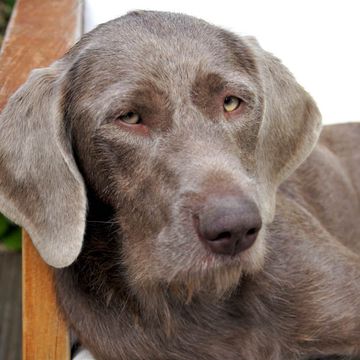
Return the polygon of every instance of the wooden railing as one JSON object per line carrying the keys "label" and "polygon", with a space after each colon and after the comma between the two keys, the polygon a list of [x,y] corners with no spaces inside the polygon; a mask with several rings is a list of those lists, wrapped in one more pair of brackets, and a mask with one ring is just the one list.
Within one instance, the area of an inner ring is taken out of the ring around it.
{"label": "wooden railing", "polygon": [[[26,79],[31,69],[47,66],[60,57],[72,46],[82,33],[82,0],[18,0],[11,18],[0,55],[0,111],[2,110],[9,97]],[[58,311],[55,299],[52,269],[42,261],[25,230],[23,236],[23,248],[22,252],[23,262],[22,270],[23,274],[23,315],[23,360],[68,360],[70,356],[70,348],[68,331],[62,318]]]}

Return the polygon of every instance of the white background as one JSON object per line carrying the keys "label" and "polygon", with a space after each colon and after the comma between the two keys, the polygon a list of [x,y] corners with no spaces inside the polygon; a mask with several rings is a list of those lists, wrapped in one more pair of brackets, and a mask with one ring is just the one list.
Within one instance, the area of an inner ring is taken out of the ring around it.
{"label": "white background", "polygon": [[291,70],[298,80],[312,95],[318,104],[325,123],[360,121],[360,1],[354,0],[331,1],[319,0],[249,0],[202,2],[189,1],[135,0],[128,1],[112,0],[85,0],[85,30],[88,31],[98,24],[122,15],[131,10],[142,9],[174,11],[193,15],[241,34],[256,36],[262,46],[283,60],[284,64]]}

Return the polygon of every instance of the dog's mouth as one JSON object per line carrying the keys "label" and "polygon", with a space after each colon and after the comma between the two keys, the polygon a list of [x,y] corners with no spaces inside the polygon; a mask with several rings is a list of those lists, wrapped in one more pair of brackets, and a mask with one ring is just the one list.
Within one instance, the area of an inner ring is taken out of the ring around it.
{"label": "dog's mouth", "polygon": [[[182,303],[189,303],[199,296],[208,298],[212,301],[220,301],[233,293],[238,287],[244,274],[253,274],[261,269],[265,258],[262,229],[255,240],[247,249],[230,255],[216,253],[203,244],[195,230],[189,231],[189,226],[185,226],[186,222],[183,217],[182,225],[173,223],[172,226],[164,228],[156,239],[157,246],[153,247],[153,252],[147,257],[148,261],[138,261],[134,258],[128,260],[129,268],[136,280],[132,285],[137,291],[142,292],[146,289],[157,289],[158,287],[166,289]],[[179,238],[180,228],[186,228],[187,234]],[[189,215],[187,224],[193,224]]]}
{"label": "dog's mouth", "polygon": [[241,282],[243,275],[253,275],[259,272],[263,267],[265,259],[266,248],[264,239],[265,235],[265,229],[261,229],[257,235],[256,239],[252,243],[247,249],[236,253],[230,256],[229,255],[217,254],[205,248],[200,256],[199,252],[196,257],[192,259],[193,263],[191,268],[179,273],[176,280],[180,280],[187,289],[187,301],[190,301],[193,295],[200,294],[211,297],[215,300],[224,298],[231,294],[237,289]]}
{"label": "dog's mouth", "polygon": [[231,294],[239,285],[243,274],[253,273],[257,271],[262,263],[262,253],[258,250],[255,238],[247,248],[241,251],[235,251],[231,254],[223,254],[212,251],[208,246],[203,244],[203,241],[196,232],[195,238],[191,240],[199,243],[190,256],[182,257],[181,266],[177,267],[174,273],[169,272],[167,275],[167,283],[173,285],[177,290],[180,297],[187,303],[191,301],[193,297],[199,295],[209,297],[216,301],[224,298]]}
{"label": "dog's mouth", "polygon": [[149,244],[146,255],[145,249],[141,249],[144,256],[128,262],[139,280],[139,284],[147,284],[151,287],[158,285],[175,289],[183,301],[187,301],[197,294],[201,294],[218,299],[229,293],[239,285],[243,274],[253,274],[261,268],[265,258],[264,249],[263,232],[264,228],[257,207],[246,199],[232,196],[221,196],[221,203],[212,199],[208,200],[205,205],[202,199],[196,205],[194,198],[188,197],[180,199],[173,204],[171,220],[166,224]]}
{"label": "dog's mouth", "polygon": [[192,269],[191,271],[181,272],[176,277],[171,283],[176,284],[178,288],[182,288],[185,294],[186,302],[190,302],[193,296],[200,295],[210,297],[215,300],[223,298],[232,293],[232,292],[240,283],[243,272],[243,268],[238,256],[235,258],[230,258],[212,254],[208,254],[201,259],[198,264],[197,269]]}

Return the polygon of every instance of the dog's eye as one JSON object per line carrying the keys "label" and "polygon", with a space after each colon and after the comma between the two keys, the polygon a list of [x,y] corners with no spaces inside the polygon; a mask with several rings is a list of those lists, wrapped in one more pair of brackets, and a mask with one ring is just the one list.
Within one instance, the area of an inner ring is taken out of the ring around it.
{"label": "dog's eye", "polygon": [[118,119],[128,124],[129,124],[133,125],[138,124],[141,122],[141,119],[140,115],[134,112],[129,112],[125,114],[118,117]]}
{"label": "dog's eye", "polygon": [[235,110],[240,106],[242,101],[240,98],[233,96],[226,96],[224,100],[224,105],[223,105],[225,112],[231,112]]}

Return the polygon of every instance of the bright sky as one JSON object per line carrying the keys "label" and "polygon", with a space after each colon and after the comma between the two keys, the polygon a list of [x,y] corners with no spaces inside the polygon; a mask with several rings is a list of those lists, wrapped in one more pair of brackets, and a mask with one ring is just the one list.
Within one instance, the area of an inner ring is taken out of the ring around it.
{"label": "bright sky", "polygon": [[85,30],[90,30],[98,24],[122,15],[131,10],[139,9],[160,10],[180,12],[196,16],[237,33],[256,36],[262,46],[283,60],[284,64],[291,70],[298,80],[312,95],[318,104],[325,123],[360,121],[360,1],[354,0],[337,1],[333,0],[270,0],[237,0],[217,1],[204,3],[192,1],[134,0],[128,2],[117,0],[85,0]]}

